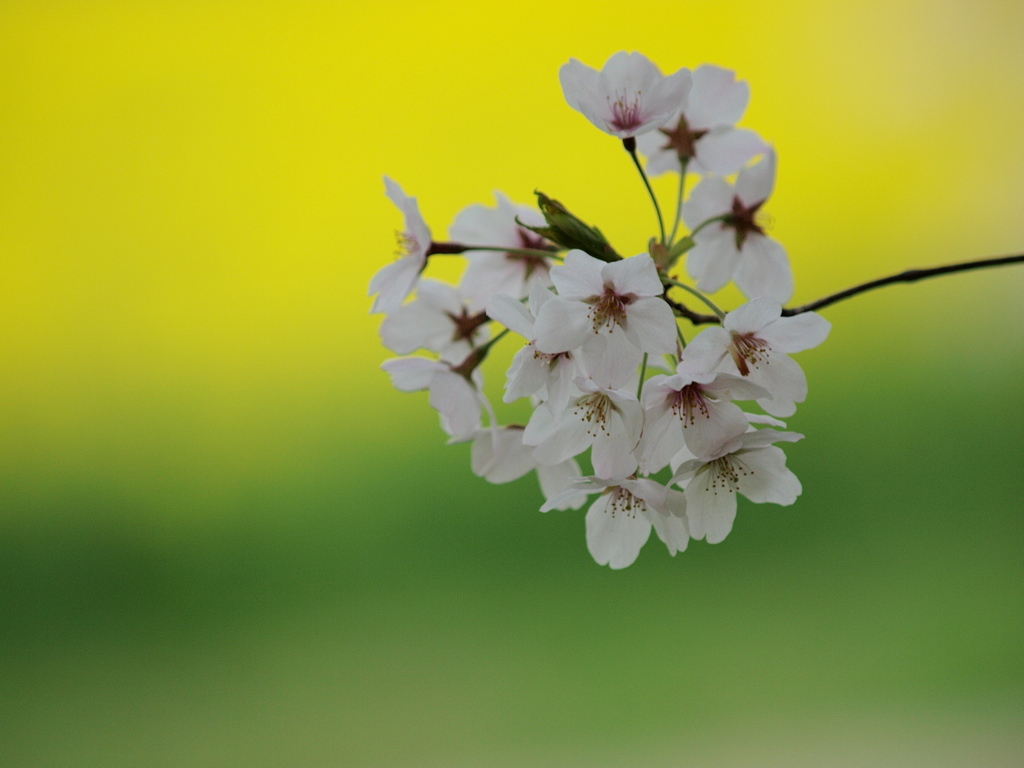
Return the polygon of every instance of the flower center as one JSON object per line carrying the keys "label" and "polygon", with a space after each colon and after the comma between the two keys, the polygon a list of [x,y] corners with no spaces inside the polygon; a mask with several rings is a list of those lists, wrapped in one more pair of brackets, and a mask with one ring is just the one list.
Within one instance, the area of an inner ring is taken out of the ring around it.
{"label": "flower center", "polygon": [[705,477],[705,491],[717,495],[720,490],[727,493],[736,493],[739,488],[740,478],[753,475],[754,471],[746,465],[734,454],[729,454],[704,465],[700,472]]}
{"label": "flower center", "polygon": [[400,257],[404,257],[412,254],[420,250],[420,245],[414,236],[408,232],[404,232],[396,230],[395,232],[397,244],[396,256]]}
{"label": "flower center", "polygon": [[452,313],[446,313],[453,323],[455,327],[453,332],[452,341],[467,341],[472,344],[477,331],[491,319],[482,311],[476,314],[470,315],[464,306],[459,316]]}
{"label": "flower center", "polygon": [[680,390],[673,396],[672,410],[682,422],[684,427],[693,426],[698,413],[705,419],[709,418],[709,411],[705,391],[701,385],[692,383]]}
{"label": "flower center", "polygon": [[611,496],[608,505],[608,510],[613,518],[617,514],[623,514],[635,518],[637,512],[646,513],[646,502],[641,498],[635,496],[625,488],[620,486],[616,486],[605,491]]}
{"label": "flower center", "polygon": [[593,299],[588,314],[591,319],[594,332],[599,332],[602,327],[608,327],[611,332],[616,325],[623,325],[626,320],[626,308],[633,300],[634,296],[617,294],[612,287],[606,285],[604,293]]}
{"label": "flower center", "polygon": [[733,332],[729,352],[741,375],[749,376],[751,368],[757,369],[761,363],[766,365],[770,364],[770,356],[771,348],[767,341],[756,336],[753,332],[742,334]]}
{"label": "flower center", "polygon": [[630,102],[625,93],[617,93],[613,102],[609,96],[609,104],[612,116],[610,124],[613,128],[619,131],[630,131],[642,125],[641,112],[641,92],[636,92]]}
{"label": "flower center", "polygon": [[587,434],[595,438],[601,433],[608,434],[608,428],[607,424],[610,413],[614,407],[609,397],[602,393],[594,393],[580,397],[573,408],[574,415],[582,421],[587,423]]}
{"label": "flower center", "polygon": [[551,366],[555,364],[561,359],[571,359],[571,355],[569,352],[549,353],[544,353],[537,349],[534,342],[530,341],[528,345],[533,347],[533,351],[534,359],[541,361]]}
{"label": "flower center", "polygon": [[748,207],[744,205],[738,196],[734,196],[731,213],[727,214],[723,222],[724,226],[730,227],[735,230],[736,249],[741,249],[747,237],[751,234],[764,234],[764,228],[758,224],[756,220],[760,207],[765,203],[764,199]]}
{"label": "flower center", "polygon": [[662,149],[675,151],[680,159],[688,159],[696,156],[695,145],[698,140],[709,132],[705,130],[691,130],[684,115],[681,115],[675,129],[662,128],[658,129],[667,138],[667,142]]}

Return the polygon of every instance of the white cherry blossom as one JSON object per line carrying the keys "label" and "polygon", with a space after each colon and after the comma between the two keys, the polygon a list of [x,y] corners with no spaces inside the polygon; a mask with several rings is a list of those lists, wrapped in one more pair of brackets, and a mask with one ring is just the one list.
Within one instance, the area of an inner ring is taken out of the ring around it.
{"label": "white cherry blossom", "polygon": [[[500,192],[494,192],[498,206],[494,208],[473,204],[458,214],[449,230],[450,239],[460,244],[495,246],[529,250],[550,250],[551,244],[539,235],[517,224],[516,219],[532,226],[545,226],[545,219],[535,208],[515,204]],[[533,285],[550,286],[550,261],[543,256],[509,252],[467,250],[464,255],[470,261],[461,281],[461,288],[466,295],[484,304],[492,294],[505,294],[517,299],[527,298]]]}
{"label": "white cherry blossom", "polygon": [[621,390],[602,388],[590,380],[577,378],[575,384],[581,393],[572,399],[562,414],[555,414],[545,403],[537,407],[528,423],[523,440],[525,444],[537,446],[533,456],[539,463],[551,465],[559,463],[592,447],[591,459],[596,475],[605,478],[629,476],[636,470],[637,462],[634,452],[641,435],[643,424],[643,411],[634,393]]}
{"label": "white cherry blossom", "polygon": [[676,374],[671,376],[656,375],[644,383],[643,400],[645,415],[644,431],[639,449],[641,471],[652,474],[665,467],[684,445],[697,457],[714,456],[723,449],[735,445],[735,440],[749,428],[747,416],[732,400],[750,400],[770,396],[766,390],[738,376],[724,373],[688,373],[686,363],[680,363]]}
{"label": "white cherry blossom", "polygon": [[766,428],[747,432],[739,437],[737,446],[725,449],[709,459],[687,458],[678,467],[669,484],[685,483],[686,511],[691,536],[696,539],[706,538],[709,543],[720,543],[731,532],[737,509],[736,493],[741,493],[756,504],[768,502],[784,505],[793,504],[802,491],[800,480],[785,466],[786,456],[772,443],[785,441],[792,442],[802,439],[803,435]]}
{"label": "white cherry blossom", "polygon": [[472,311],[458,289],[436,280],[422,279],[419,284],[415,300],[401,306],[385,318],[379,329],[381,338],[386,347],[398,354],[408,354],[420,349],[425,349],[438,353],[444,361],[459,363],[486,338],[488,317],[484,311]]}
{"label": "white cherry blossom", "polygon": [[622,386],[633,374],[640,362],[643,353],[672,354],[676,345],[676,326],[672,311],[661,297],[664,289],[651,257],[645,253],[608,264],[579,250],[570,250],[563,264],[553,268],[550,274],[559,295],[548,301],[539,310],[534,328],[536,348],[542,352],[552,354],[580,349],[583,366],[591,378],[610,388]]}
{"label": "white cherry blossom", "polygon": [[415,286],[419,276],[426,264],[428,252],[431,244],[431,233],[419,211],[416,199],[405,194],[401,187],[388,177],[384,177],[386,195],[404,213],[405,229],[398,235],[401,251],[406,255],[380,269],[370,280],[368,295],[378,294],[370,310],[371,314],[392,312],[399,308]]}
{"label": "white cherry blossom", "polygon": [[480,428],[481,412],[484,402],[482,375],[478,369],[474,369],[469,379],[446,362],[415,356],[386,360],[380,367],[389,374],[394,386],[401,391],[408,392],[429,390],[429,404],[440,413],[441,425],[445,432],[454,437],[467,437]]}
{"label": "white cherry blossom", "polygon": [[600,494],[589,509],[586,518],[586,536],[588,549],[598,564],[620,569],[631,565],[648,539],[653,527],[672,555],[686,549],[690,536],[685,517],[686,501],[684,494],[649,479],[621,478],[606,480],[596,477],[589,477],[576,482],[571,489],[549,500],[540,510],[545,511],[552,508],[573,491]]}
{"label": "white cherry blossom", "polygon": [[691,76],[689,70],[681,69],[669,76],[664,76],[652,62],[640,53],[618,52],[609,58],[600,72],[574,59],[563,65],[558,73],[566,101],[602,131],[623,139],[639,135],[652,130],[663,124],[679,107],[690,90]]}
{"label": "white cherry blossom", "polygon": [[507,374],[504,402],[509,403],[519,398],[539,394],[548,404],[554,413],[562,413],[571,394],[571,383],[580,371],[572,352],[542,353],[535,345],[535,316],[554,294],[539,285],[534,285],[526,306],[506,295],[493,296],[486,309],[490,317],[526,339],[529,343],[514,356]]}
{"label": "white cherry blossom", "polygon": [[710,327],[698,334],[687,347],[685,355],[689,364],[699,369],[710,370],[718,369],[744,377],[767,390],[772,397],[757,399],[758,404],[773,416],[786,417],[794,414],[797,404],[806,398],[807,384],[805,373],[789,354],[817,347],[827,338],[831,325],[826,319],[811,311],[788,317],[781,317],[781,305],[768,298],[758,298],[744,304],[726,315],[723,325]]}
{"label": "white cherry blossom", "polygon": [[691,89],[680,110],[657,130],[646,133],[637,139],[639,150],[648,158],[646,168],[649,175],[654,176],[680,169],[680,158],[688,159],[687,172],[727,175],[737,172],[751,159],[767,149],[765,142],[752,130],[735,128],[735,124],[742,116],[749,100],[749,85],[744,81],[736,81],[734,71],[711,65],[702,65],[693,72]]}
{"label": "white cherry blossom", "polygon": [[719,177],[707,177],[695,187],[689,199],[683,204],[682,213],[687,226],[694,230],[713,218],[724,217],[723,221],[715,221],[696,231],[694,238],[696,245],[688,252],[687,269],[701,291],[715,292],[731,280],[749,297],[767,296],[782,304],[792,297],[794,285],[792,273],[785,250],[777,241],[767,236],[757,219],[761,208],[771,193],[775,177],[775,153],[770,149],[760,162],[740,172],[734,185]]}

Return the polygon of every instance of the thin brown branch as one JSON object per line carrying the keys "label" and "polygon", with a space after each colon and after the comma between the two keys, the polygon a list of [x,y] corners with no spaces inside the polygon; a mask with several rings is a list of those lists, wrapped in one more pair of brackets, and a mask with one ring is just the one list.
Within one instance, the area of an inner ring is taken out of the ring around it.
{"label": "thin brown branch", "polygon": [[[860,284],[801,306],[782,309],[782,316],[792,316],[822,308],[859,294],[884,286],[897,283],[909,283],[936,276],[985,268],[1020,263],[1024,263],[1024,254],[1019,254],[971,261],[921,269],[910,269],[903,272]],[[714,315],[707,315],[694,312],[682,304],[665,297],[668,303],[678,315],[689,319],[694,325],[711,324],[719,324],[719,319]]]}

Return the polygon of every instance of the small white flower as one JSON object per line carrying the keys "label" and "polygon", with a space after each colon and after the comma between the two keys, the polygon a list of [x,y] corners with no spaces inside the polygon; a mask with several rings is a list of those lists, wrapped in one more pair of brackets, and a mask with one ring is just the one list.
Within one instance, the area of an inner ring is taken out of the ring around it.
{"label": "small white flower", "polygon": [[651,256],[643,254],[610,263],[603,262],[579,250],[570,250],[566,256],[564,264],[554,267],[550,273],[559,295],[548,301],[539,310],[534,328],[536,348],[542,352],[552,354],[581,348],[582,364],[591,378],[610,388],[622,386],[635,372],[643,353],[670,354],[676,350],[676,325],[672,311],[661,297],[664,290]]}
{"label": "small white flower", "polygon": [[663,76],[656,66],[640,53],[619,52],[610,57],[600,72],[573,58],[561,67],[559,75],[565,97],[570,106],[580,112],[602,131],[624,139],[653,130],[664,123],[683,103],[692,83],[689,70],[682,69],[669,76]]}
{"label": "small white flower", "polygon": [[736,493],[741,493],[756,504],[768,502],[784,505],[793,504],[802,491],[800,482],[785,465],[785,454],[772,444],[781,441],[795,442],[804,435],[768,429],[748,431],[738,439],[739,445],[708,459],[690,458],[680,464],[669,484],[685,483],[686,510],[691,536],[696,539],[706,538],[709,543],[720,543],[731,532],[737,509]]}
{"label": "small white flower", "polygon": [[406,255],[381,269],[371,278],[368,295],[378,294],[371,308],[371,314],[392,312],[399,308],[404,300],[414,288],[419,276],[426,264],[428,252],[432,241],[430,231],[421,215],[415,198],[407,196],[399,185],[389,178],[384,176],[387,197],[404,213],[405,230],[398,234],[400,249]]}
{"label": "small white flower", "polygon": [[744,304],[726,315],[723,325],[705,329],[693,339],[686,349],[685,358],[688,365],[700,370],[720,370],[747,378],[768,391],[772,397],[756,399],[759,405],[775,417],[788,417],[796,411],[796,403],[803,402],[807,393],[806,375],[789,354],[817,347],[827,338],[831,325],[826,319],[812,311],[782,318],[780,304],[768,298],[758,298]]}
{"label": "small white flower", "polygon": [[735,81],[735,72],[712,65],[702,65],[693,72],[693,84],[684,105],[665,125],[638,138],[638,149],[648,158],[646,170],[652,176],[680,169],[680,159],[688,158],[687,172],[727,175],[737,172],[753,157],[764,152],[767,145],[751,130],[734,128],[734,124],[741,118],[749,100],[749,85],[743,81]]}
{"label": "small white flower", "polygon": [[643,424],[643,411],[634,394],[626,391],[602,388],[591,381],[578,378],[575,383],[582,393],[571,400],[562,414],[554,414],[546,404],[536,408],[527,426],[523,440],[526,445],[535,445],[534,457],[539,463],[553,465],[577,455],[592,446],[591,460],[596,474],[604,478],[628,476],[636,471],[637,461],[633,452],[641,435]]}
{"label": "small white flower", "polygon": [[[517,224],[516,219],[532,226],[544,226],[546,222],[538,211],[528,206],[513,204],[503,193],[495,192],[498,207],[492,208],[481,205],[469,206],[458,214],[449,230],[450,239],[460,244],[493,246],[530,250],[550,250],[551,244],[539,235]],[[494,294],[505,294],[517,299],[527,298],[533,285],[550,286],[550,261],[543,256],[508,252],[467,250],[464,255],[470,261],[461,281],[462,292],[482,305]]]}
{"label": "small white flower", "polygon": [[416,356],[386,360],[380,367],[388,373],[394,386],[401,391],[408,392],[429,390],[429,405],[439,412],[442,429],[452,437],[467,437],[480,428],[481,410],[484,403],[482,389],[482,376],[478,368],[473,371],[469,378],[447,363]]}
{"label": "small white flower", "polygon": [[684,445],[697,457],[710,457],[729,446],[750,427],[747,417],[732,400],[748,400],[770,396],[766,390],[739,377],[724,373],[688,373],[682,362],[673,376],[654,376],[644,383],[643,404],[645,412],[644,431],[638,452],[642,471],[652,473],[662,470]]}
{"label": "small white flower", "polygon": [[[620,569],[631,565],[648,539],[652,526],[672,555],[686,549],[690,536],[685,517],[686,500],[683,494],[649,479],[621,478],[606,481],[596,477],[588,477],[577,482],[564,496],[574,491],[600,495],[590,507],[586,516],[586,534],[588,549],[598,564]],[[555,496],[540,509],[545,512],[561,501],[561,496]]]}
{"label": "small white flower", "polygon": [[767,236],[757,219],[761,208],[772,191],[775,175],[775,154],[770,149],[758,164],[740,171],[735,186],[718,177],[708,177],[700,182],[682,208],[684,220],[691,231],[715,217],[726,217],[702,228],[694,237],[696,244],[688,254],[687,269],[701,291],[714,292],[722,288],[731,278],[748,297],[768,296],[781,304],[791,299],[794,286],[793,277],[785,250],[777,241]]}
{"label": "small white flower", "polygon": [[570,397],[572,380],[579,374],[578,366],[572,353],[568,351],[550,354],[542,352],[535,346],[535,316],[546,303],[553,298],[553,293],[536,284],[531,292],[527,306],[505,295],[493,296],[486,309],[490,317],[526,339],[529,343],[515,355],[507,374],[504,402],[509,403],[519,398],[539,394],[547,403],[554,413],[562,413]]}
{"label": "small white flower", "polygon": [[486,325],[489,319],[485,311],[473,312],[458,290],[445,283],[424,278],[419,284],[416,299],[399,307],[385,318],[379,330],[384,345],[395,353],[405,355],[420,349],[426,349],[438,353],[445,361],[460,362],[487,336]]}

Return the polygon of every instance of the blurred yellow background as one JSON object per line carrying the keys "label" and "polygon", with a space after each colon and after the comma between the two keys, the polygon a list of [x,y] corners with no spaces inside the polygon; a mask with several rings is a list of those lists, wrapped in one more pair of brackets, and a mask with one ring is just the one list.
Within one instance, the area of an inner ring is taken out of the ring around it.
{"label": "blurred yellow background", "polygon": [[[7,2],[0,6],[0,581],[0,765],[679,765],[1018,765],[1024,756],[1021,734],[1024,496],[1021,488],[1024,270],[1010,268],[885,289],[824,311],[835,326],[828,344],[805,358],[811,398],[791,424],[809,438],[790,452],[806,493],[793,510],[742,507],[734,542],[669,558],[652,543],[629,574],[611,575],[587,560],[579,516],[539,517],[533,481],[495,490],[472,477],[462,448],[447,448],[423,396],[395,393],[378,367],[385,357],[365,292],[370,275],[391,259],[400,216],[382,194],[385,173],[416,197],[437,238],[464,205],[492,202],[495,188],[524,203],[540,188],[601,228],[622,253],[640,252],[655,226],[626,153],[564,104],[556,71],[571,56],[598,68],[615,50],[641,50],[667,71],[708,62],[735,69],[752,87],[744,123],[776,145],[780,174],[768,211],[795,267],[798,303],[903,268],[1017,252],[1024,246],[1024,7],[1018,2],[867,2],[846,5],[808,2],[537,3]],[[782,661],[751,637],[703,654],[695,643],[749,630],[781,647]],[[663,666],[659,683],[626,673],[643,658]],[[840,599],[823,584],[851,593],[840,618],[821,619]],[[811,684],[848,659],[845,683]],[[517,626],[534,650],[502,650]],[[520,625],[503,606],[535,606]],[[693,598],[694,585],[708,586],[720,600]],[[538,664],[543,648],[574,653]],[[903,678],[906,659],[929,659]],[[496,392],[503,369],[487,369]],[[672,180],[656,184],[669,202]]]}

